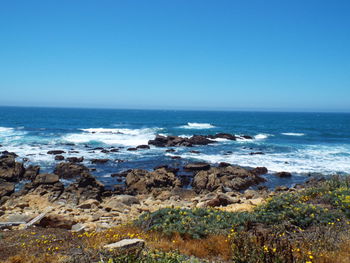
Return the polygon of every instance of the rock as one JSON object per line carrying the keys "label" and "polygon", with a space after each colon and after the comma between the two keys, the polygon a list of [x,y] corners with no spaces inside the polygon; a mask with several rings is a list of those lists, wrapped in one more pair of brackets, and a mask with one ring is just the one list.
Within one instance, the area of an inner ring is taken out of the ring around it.
{"label": "rock", "polygon": [[8,154],[0,156],[0,179],[2,179],[6,181],[17,182],[22,179],[25,171],[23,164],[15,161],[15,158],[13,154]]}
{"label": "rock", "polygon": [[56,155],[55,158],[55,160],[60,161],[65,159],[64,156],[60,155]]}
{"label": "rock", "polygon": [[184,169],[188,171],[194,171],[209,170],[210,168],[210,164],[203,162],[197,162],[193,163],[190,163],[184,166]]}
{"label": "rock", "polygon": [[153,140],[149,140],[148,145],[153,145],[159,147],[164,147],[183,146],[190,147],[194,145],[206,145],[211,143],[215,143],[215,141],[209,139],[205,136],[201,135],[195,135],[189,138],[177,136],[168,136],[156,135],[155,139]]}
{"label": "rock", "polygon": [[279,173],[276,173],[273,175],[283,178],[291,177],[293,175],[291,173],[287,172],[277,172]]}
{"label": "rock", "polygon": [[253,155],[262,155],[266,154],[260,151],[258,152],[251,152],[248,154]]}
{"label": "rock", "polygon": [[64,229],[71,230],[72,226],[76,224],[76,222],[70,218],[59,215],[47,215],[42,219],[40,221],[37,225],[41,226],[39,227],[54,228],[59,228]]}
{"label": "rock", "polygon": [[190,153],[198,154],[202,153],[199,151],[194,150],[190,151]]}
{"label": "rock", "polygon": [[148,145],[140,145],[135,148],[139,149],[150,149],[150,146]]}
{"label": "rock", "polygon": [[25,174],[24,172],[23,178],[29,180],[34,180],[35,177],[39,174],[40,170],[40,166],[36,165],[36,166],[31,165],[29,166],[25,169]]}
{"label": "rock", "polygon": [[100,151],[102,152],[100,153],[109,153],[110,151],[105,149]]}
{"label": "rock", "polygon": [[236,140],[237,138],[236,136],[231,134],[225,133],[217,133],[217,134],[209,136],[209,138],[216,139],[218,138],[230,140]]}
{"label": "rock", "polygon": [[226,167],[231,166],[231,164],[226,162],[220,162],[218,166],[219,167]]}
{"label": "rock", "polygon": [[66,152],[62,150],[50,150],[52,151],[48,151],[47,154],[56,155],[62,154]]}
{"label": "rock", "polygon": [[134,204],[140,204],[140,203],[139,199],[134,196],[128,195],[118,195],[114,196],[110,199],[114,199],[117,202],[119,202],[125,205],[130,206]]}
{"label": "rock", "polygon": [[252,136],[246,135],[241,135],[243,136],[239,136],[245,139],[252,139],[250,140],[254,139]]}
{"label": "rock", "polygon": [[171,153],[172,153],[176,151],[175,149],[168,149],[164,152]]}
{"label": "rock", "polygon": [[192,186],[197,193],[200,193],[204,191],[214,191],[227,189],[231,189],[235,191],[243,190],[249,187],[260,183],[266,181],[265,179],[257,175],[246,169],[236,166],[228,166],[224,167],[212,167],[206,171],[201,171],[197,172],[193,180]]}
{"label": "rock", "polygon": [[171,156],[171,159],[182,159],[182,157],[180,156]]}
{"label": "rock", "polygon": [[236,203],[238,203],[241,201],[237,198],[233,198],[227,195],[223,194],[220,194],[215,197],[215,198],[211,200],[206,202],[206,207],[210,207],[225,206]]}
{"label": "rock", "polygon": [[256,175],[263,175],[267,173],[268,171],[269,170],[265,167],[257,167],[253,169],[250,171]]}
{"label": "rock", "polygon": [[6,196],[10,196],[13,192],[14,194],[15,188],[15,184],[10,182],[0,181],[0,198]]}
{"label": "rock", "polygon": [[137,151],[137,148],[131,147],[133,148],[127,148],[127,151]]}
{"label": "rock", "polygon": [[78,205],[77,207],[83,209],[90,209],[98,206],[99,204],[99,202],[97,200],[93,199],[89,199],[85,201]]}
{"label": "rock", "polygon": [[84,200],[93,199],[100,201],[102,201],[102,196],[105,191],[104,185],[91,175],[87,173],[83,173],[80,178],[78,178],[76,182],[69,185],[65,190],[60,198],[68,200],[74,203],[74,204],[78,204]]}
{"label": "rock", "polygon": [[59,182],[59,176],[55,174],[38,174],[35,178],[33,182],[35,185],[44,184],[54,184],[58,182]]}
{"label": "rock", "polygon": [[104,246],[104,248],[109,250],[112,249],[122,249],[139,248],[143,248],[145,244],[145,241],[141,239],[124,239],[120,241],[117,241],[119,242],[109,244]]}
{"label": "rock", "polygon": [[69,162],[62,162],[58,164],[57,164],[54,170],[54,174],[60,175],[59,176],[60,178],[69,179],[80,176],[83,174],[89,173],[89,169],[83,165]]}
{"label": "rock", "polygon": [[110,160],[108,159],[93,159],[92,158],[91,163],[96,164],[104,164],[108,162]]}
{"label": "rock", "polygon": [[176,168],[170,167],[167,165],[160,165],[153,168],[156,172],[156,170],[164,168],[167,172],[171,172],[175,174],[177,174],[177,173],[179,170],[179,168]]}
{"label": "rock", "polygon": [[110,152],[119,152],[119,149],[111,149]]}
{"label": "rock", "polygon": [[134,169],[129,172],[126,177],[126,188],[127,192],[132,193],[144,194],[152,192],[153,189],[160,188],[172,188],[176,186],[180,186],[181,184],[180,180],[176,177],[174,173],[168,172],[165,168],[161,168],[156,170],[152,172],[149,172],[145,170],[138,169]]}
{"label": "rock", "polygon": [[76,157],[68,157],[66,160],[69,162],[75,163],[79,163],[84,161],[84,157],[78,157],[80,158]]}

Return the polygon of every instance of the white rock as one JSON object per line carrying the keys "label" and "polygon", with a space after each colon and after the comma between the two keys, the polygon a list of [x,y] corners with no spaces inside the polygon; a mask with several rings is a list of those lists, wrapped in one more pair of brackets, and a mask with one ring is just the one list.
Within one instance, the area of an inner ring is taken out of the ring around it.
{"label": "white rock", "polygon": [[144,247],[145,241],[141,239],[124,239],[118,242],[109,244],[104,246],[104,248],[109,249],[126,249],[138,246],[139,247]]}

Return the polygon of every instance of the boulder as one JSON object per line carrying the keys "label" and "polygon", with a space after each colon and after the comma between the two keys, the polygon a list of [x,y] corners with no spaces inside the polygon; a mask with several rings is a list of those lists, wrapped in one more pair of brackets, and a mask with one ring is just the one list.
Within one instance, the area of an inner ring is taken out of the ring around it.
{"label": "boulder", "polygon": [[149,140],[148,145],[153,145],[159,147],[164,147],[183,146],[190,147],[194,145],[206,145],[211,143],[215,143],[215,141],[208,139],[207,136],[199,135],[193,135],[193,136],[189,138],[177,136],[168,136],[156,135],[155,139],[151,140]]}
{"label": "boulder", "polygon": [[66,152],[62,150],[50,150],[52,151],[48,151],[47,154],[56,155],[62,154]]}
{"label": "boulder", "polygon": [[22,179],[25,171],[25,169],[22,163],[16,162],[15,157],[15,156],[11,154],[8,154],[0,156],[0,179],[2,179],[6,181],[17,182]]}
{"label": "boulder", "polygon": [[285,178],[290,177],[293,175],[291,173],[287,172],[283,172],[285,171],[281,172],[278,172],[273,175],[277,176],[281,178]]}
{"label": "boulder", "polygon": [[71,230],[72,226],[76,224],[76,223],[73,219],[59,215],[47,215],[42,219],[41,219],[39,223],[37,225],[41,227],[52,228],[59,228],[64,229]]}
{"label": "boulder", "polygon": [[57,164],[54,170],[54,174],[57,174],[60,178],[69,179],[76,177],[78,177],[89,172],[89,169],[83,165],[69,162],[62,162],[58,164]]}
{"label": "boulder", "polygon": [[92,159],[91,162],[93,164],[104,164],[108,162],[110,160],[108,159]]}
{"label": "boulder", "polygon": [[118,195],[114,196],[110,199],[116,200],[114,201],[119,202],[127,206],[130,206],[134,204],[140,204],[140,203],[139,199],[134,196],[128,195]]}
{"label": "boulder", "polygon": [[44,184],[54,184],[58,182],[59,182],[59,176],[55,174],[38,174],[35,178],[33,182],[35,185]]}
{"label": "boulder", "polygon": [[29,180],[34,180],[35,177],[39,174],[40,170],[40,166],[36,165],[36,166],[31,165],[29,166],[25,169],[25,174],[24,172],[23,178]]}
{"label": "boulder", "polygon": [[267,174],[268,170],[266,167],[257,167],[253,169],[250,171],[256,175],[262,175]]}
{"label": "boulder", "polygon": [[60,161],[65,159],[64,156],[60,155],[56,155],[55,158],[55,160]]}
{"label": "boulder", "polygon": [[127,148],[127,151],[137,151],[138,149],[134,147],[130,148]]}
{"label": "boulder", "polygon": [[131,193],[144,194],[152,192],[155,189],[168,188],[172,188],[176,186],[180,186],[181,184],[180,180],[176,176],[173,172],[168,172],[165,168],[161,168],[151,172],[145,170],[137,169],[133,169],[127,174],[126,179],[126,188],[127,192]]}
{"label": "boulder", "polygon": [[192,186],[197,193],[208,191],[216,191],[218,190],[226,192],[230,189],[234,191],[237,191],[246,189],[253,185],[266,181],[265,179],[257,175],[246,169],[236,166],[228,166],[224,167],[213,167],[206,171],[201,171],[197,172],[193,180]]}
{"label": "boulder", "polygon": [[193,163],[190,163],[184,166],[184,169],[188,171],[196,171],[209,170],[210,168],[210,164],[203,162],[197,162]]}
{"label": "boulder", "polygon": [[104,248],[109,250],[114,249],[124,249],[139,248],[143,248],[145,244],[145,241],[141,239],[123,239],[123,240],[113,243],[109,244],[104,246]]}
{"label": "boulder", "polygon": [[139,149],[150,149],[150,146],[148,145],[140,145],[135,148]]}
{"label": "boulder", "polygon": [[80,158],[76,157],[68,157],[66,160],[69,162],[75,163],[79,163],[84,161],[84,157],[78,157]]}
{"label": "boulder", "polygon": [[84,201],[76,207],[83,209],[90,209],[98,206],[99,204],[99,202],[97,200],[93,199],[89,199],[85,201]]}
{"label": "boulder", "polygon": [[10,182],[0,181],[0,198],[4,196],[10,196],[13,192],[14,194],[15,188],[15,184]]}

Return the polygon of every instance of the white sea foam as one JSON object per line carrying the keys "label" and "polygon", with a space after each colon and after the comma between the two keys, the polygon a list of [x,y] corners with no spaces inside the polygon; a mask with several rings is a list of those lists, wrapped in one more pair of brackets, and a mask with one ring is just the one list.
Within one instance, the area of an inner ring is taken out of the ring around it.
{"label": "white sea foam", "polygon": [[262,140],[266,139],[270,136],[272,135],[269,134],[258,134],[253,137],[257,140]]}
{"label": "white sea foam", "polygon": [[10,132],[14,130],[13,128],[4,127],[0,127],[0,133],[6,133]]}
{"label": "white sea foam", "polygon": [[157,131],[161,129],[157,128],[153,128],[133,129],[116,129],[94,128],[88,129],[82,129],[83,133],[76,133],[67,135],[63,137],[64,142],[65,141],[76,143],[86,143],[94,141],[100,142],[111,145],[135,146],[148,143],[148,141],[154,138]]}
{"label": "white sea foam", "polygon": [[281,133],[282,135],[291,136],[303,136],[306,134],[302,133],[295,133],[289,132],[291,133]]}
{"label": "white sea foam", "polygon": [[208,123],[197,123],[193,122],[195,123],[188,122],[187,125],[180,126],[180,128],[189,129],[209,129],[214,128],[216,127]]}
{"label": "white sea foam", "polygon": [[[229,155],[215,154],[197,154],[187,153],[180,155],[183,158],[190,158],[213,163],[224,162],[250,167],[265,166],[272,172],[285,171],[293,173],[310,173],[314,172],[318,173],[331,174],[337,172],[341,172],[350,173],[350,150],[349,146],[327,146],[313,145],[291,153],[277,153],[251,156],[246,152],[242,151],[233,153]],[[166,154],[170,156],[173,154]]]}

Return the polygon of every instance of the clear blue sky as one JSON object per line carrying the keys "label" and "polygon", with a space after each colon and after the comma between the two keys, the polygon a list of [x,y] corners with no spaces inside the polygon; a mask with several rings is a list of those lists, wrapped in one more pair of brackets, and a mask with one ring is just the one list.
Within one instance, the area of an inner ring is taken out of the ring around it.
{"label": "clear blue sky", "polygon": [[144,0],[140,1],[96,0],[55,0],[30,1],[5,0],[0,2],[0,105],[86,107],[141,108],[228,109],[350,111],[350,1],[294,0],[211,0]]}

